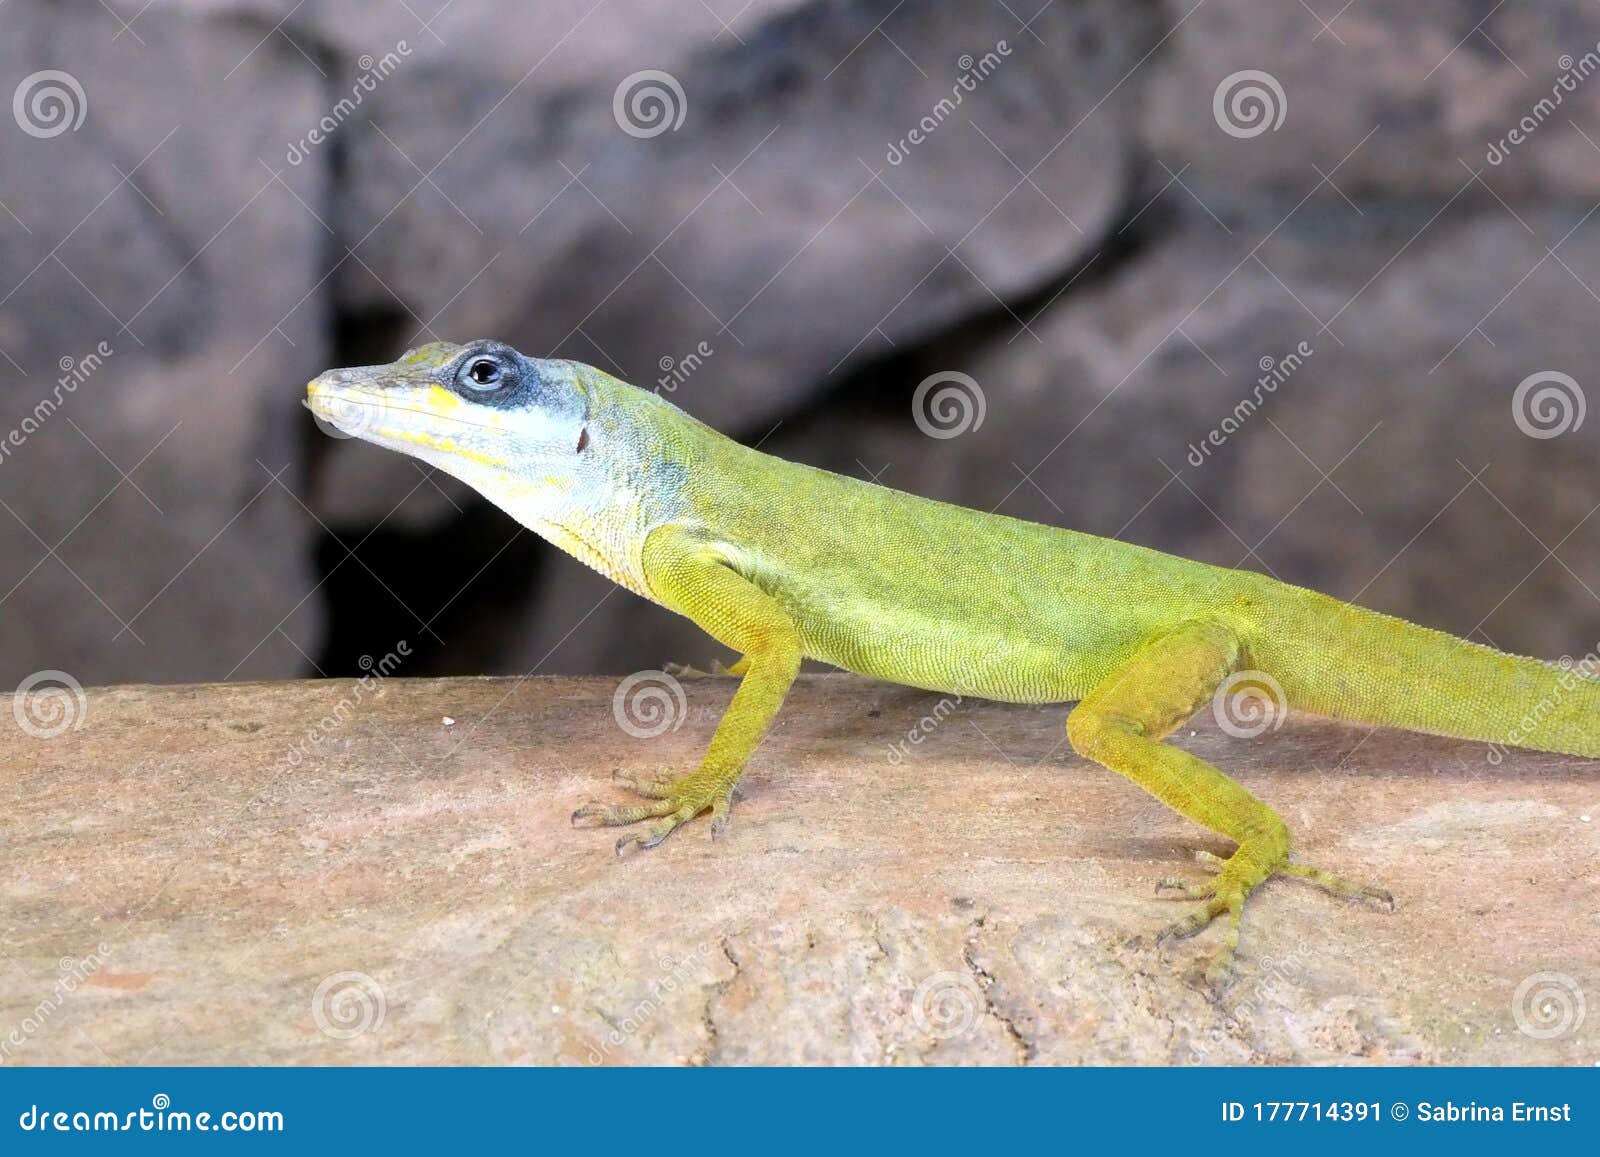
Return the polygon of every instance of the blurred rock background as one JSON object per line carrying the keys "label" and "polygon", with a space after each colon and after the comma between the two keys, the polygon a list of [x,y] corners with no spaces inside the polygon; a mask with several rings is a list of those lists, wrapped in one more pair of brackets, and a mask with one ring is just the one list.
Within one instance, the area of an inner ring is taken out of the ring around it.
{"label": "blurred rock background", "polygon": [[1600,336],[1600,12],[1577,2],[1248,3],[1243,0],[688,0],[554,0],[531,6],[472,0],[9,0],[0,24],[0,234],[0,676],[59,669],[86,683],[350,674],[407,641],[404,673],[619,672],[717,654],[695,629],[619,591],[417,463],[319,434],[299,404],[304,381],[329,365],[381,361],[422,340],[498,336],[532,353],[588,360],[773,453],[945,499],[1261,570],[1514,650],[1581,655],[1600,640],[1600,417],[1584,418]]}

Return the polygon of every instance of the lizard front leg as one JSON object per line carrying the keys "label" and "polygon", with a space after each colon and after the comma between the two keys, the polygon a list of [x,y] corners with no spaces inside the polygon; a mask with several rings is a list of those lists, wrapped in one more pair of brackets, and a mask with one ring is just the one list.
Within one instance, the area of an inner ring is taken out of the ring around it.
{"label": "lizard front leg", "polygon": [[801,654],[797,627],[775,600],[731,568],[715,547],[676,527],[662,527],[651,533],[643,548],[643,567],[650,590],[666,607],[685,615],[723,644],[740,652],[740,683],[697,770],[681,778],[660,783],[628,779],[635,789],[655,802],[632,805],[587,804],[573,814],[574,826],[623,825],[653,819],[640,833],[617,841],[619,856],[631,847],[652,848],[679,826],[708,809],[712,814],[712,835],[719,835],[727,825],[733,788],[750,757],[768,729],[799,670]]}
{"label": "lizard front leg", "polygon": [[1067,721],[1068,738],[1079,753],[1128,778],[1181,814],[1235,841],[1238,846],[1209,883],[1197,887],[1165,880],[1160,887],[1178,890],[1181,898],[1203,901],[1201,910],[1163,931],[1161,938],[1191,936],[1224,914],[1228,920],[1223,946],[1205,975],[1212,985],[1226,982],[1238,944],[1241,915],[1246,899],[1258,884],[1279,873],[1305,878],[1341,895],[1369,897],[1392,905],[1392,898],[1378,889],[1360,888],[1326,872],[1289,863],[1290,833],[1277,813],[1217,768],[1161,740],[1208,701],[1238,663],[1242,647],[1236,633],[1218,622],[1201,621],[1184,624],[1149,640],[1080,702]]}

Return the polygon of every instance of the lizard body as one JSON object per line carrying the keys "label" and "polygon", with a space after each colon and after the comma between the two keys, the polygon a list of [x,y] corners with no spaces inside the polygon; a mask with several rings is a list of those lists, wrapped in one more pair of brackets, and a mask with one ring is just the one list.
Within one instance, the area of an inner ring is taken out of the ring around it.
{"label": "lizard body", "polygon": [[936,691],[1021,703],[1079,702],[1067,719],[1067,734],[1077,752],[1126,776],[1177,811],[1237,842],[1237,849],[1208,884],[1166,884],[1202,907],[1167,933],[1187,936],[1225,915],[1225,942],[1208,975],[1220,983],[1230,966],[1246,896],[1273,873],[1303,876],[1344,895],[1390,898],[1289,860],[1290,833],[1276,813],[1216,768],[1161,740],[1214,697],[1235,671],[1263,672],[1279,685],[1286,707],[1357,721],[1574,754],[1600,757],[1600,682],[1582,677],[1552,696],[1559,670],[1249,572],[1215,567],[1127,543],[961,508],[772,457],[728,439],[661,398],[578,363],[528,358],[500,342],[424,345],[391,365],[329,371],[308,386],[309,408],[341,431],[414,456],[464,480],[516,519],[621,585],[692,620],[744,658],[729,671],[742,679],[698,769],[674,781],[629,780],[651,803],[580,808],[576,824],[651,823],[617,847],[653,846],[683,822],[710,810],[715,833],[726,824],[733,786],[807,656],[870,677]]}

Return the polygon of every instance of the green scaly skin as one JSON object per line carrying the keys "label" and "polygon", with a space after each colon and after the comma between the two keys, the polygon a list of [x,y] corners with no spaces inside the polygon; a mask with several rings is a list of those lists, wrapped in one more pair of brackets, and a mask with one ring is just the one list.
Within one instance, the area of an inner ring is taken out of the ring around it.
{"label": "green scaly skin", "polygon": [[1290,861],[1289,829],[1274,811],[1215,767],[1162,741],[1241,671],[1263,672],[1280,686],[1285,707],[1373,724],[1586,756],[1600,756],[1600,680],[1566,678],[1549,664],[1504,653],[1247,572],[1218,568],[1116,541],[940,503],[765,455],[728,439],[655,395],[576,362],[529,359],[499,342],[426,345],[390,365],[330,371],[308,385],[308,407],[340,431],[416,457],[462,479],[516,519],[636,593],[685,616],[744,658],[729,671],[741,681],[698,769],[676,780],[629,780],[648,803],[585,806],[573,816],[576,825],[647,824],[617,849],[654,846],[681,824],[708,810],[717,834],[727,822],[732,790],[807,656],[867,676],[930,690],[1019,703],[1079,702],[1065,724],[1077,752],[1127,777],[1178,812],[1236,842],[1237,849],[1202,886],[1164,880],[1162,887],[1201,906],[1162,935],[1187,936],[1226,916],[1226,939],[1207,975],[1216,984],[1228,977],[1247,895],[1272,874],[1299,875],[1340,894],[1392,903],[1387,894]]}

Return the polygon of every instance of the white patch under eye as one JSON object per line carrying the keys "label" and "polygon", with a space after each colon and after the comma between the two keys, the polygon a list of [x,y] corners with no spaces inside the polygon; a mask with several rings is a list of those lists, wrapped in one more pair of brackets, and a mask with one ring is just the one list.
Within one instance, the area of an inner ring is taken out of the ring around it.
{"label": "white patch under eye", "polygon": [[495,416],[496,423],[515,430],[530,442],[563,446],[570,450],[571,445],[575,443],[577,436],[570,423],[556,419],[539,409],[512,411],[496,411]]}

